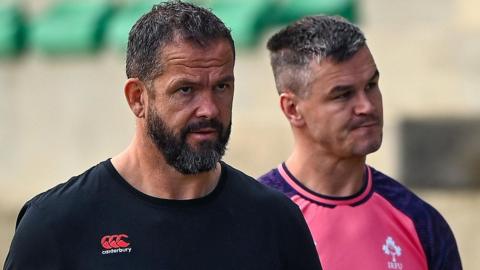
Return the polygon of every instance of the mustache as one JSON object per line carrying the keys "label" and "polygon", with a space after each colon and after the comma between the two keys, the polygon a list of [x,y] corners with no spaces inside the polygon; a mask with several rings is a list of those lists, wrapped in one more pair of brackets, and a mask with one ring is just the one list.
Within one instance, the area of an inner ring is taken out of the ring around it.
{"label": "mustache", "polygon": [[378,125],[376,126],[382,125],[383,122],[380,116],[376,115],[367,115],[369,116],[364,116],[356,118],[353,119],[348,125],[348,129],[352,130],[358,128],[368,125],[368,126],[373,125]]}
{"label": "mustache", "polygon": [[185,134],[198,131],[205,128],[212,128],[216,130],[219,134],[221,134],[224,128],[223,124],[219,121],[216,119],[203,119],[205,120],[201,120],[187,124],[182,130],[181,134]]}

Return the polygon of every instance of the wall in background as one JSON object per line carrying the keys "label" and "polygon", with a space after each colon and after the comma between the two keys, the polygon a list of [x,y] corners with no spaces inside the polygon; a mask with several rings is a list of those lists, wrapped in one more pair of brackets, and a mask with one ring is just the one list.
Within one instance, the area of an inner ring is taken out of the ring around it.
{"label": "wall in background", "polygon": [[[3,192],[0,198],[0,259],[2,262],[13,232],[15,218],[23,202],[42,191],[121,151],[129,143],[133,130],[134,120],[123,97],[124,67],[123,55],[111,50],[105,50],[96,55],[53,58],[30,52],[17,59],[0,60],[0,188]],[[450,1],[446,0],[398,1],[362,0],[360,24],[365,33],[381,74],[380,85],[383,93],[385,118],[384,143],[382,149],[368,158],[370,164],[394,177],[401,177],[401,147],[400,128],[403,120],[441,117],[474,118],[480,116],[480,99],[478,70],[480,70],[480,20],[472,11],[479,9],[480,4],[473,0]],[[256,177],[274,167],[288,155],[292,144],[289,127],[278,108],[278,102],[264,44],[269,32],[257,47],[239,52],[236,68],[236,87],[232,138],[226,157],[227,161]],[[480,263],[478,243],[480,239],[475,228],[480,227],[479,206],[480,193],[476,191],[427,191],[421,194],[442,212],[451,225],[457,237],[466,269],[473,269]],[[41,10],[48,1],[33,1],[23,1],[35,11]]]}

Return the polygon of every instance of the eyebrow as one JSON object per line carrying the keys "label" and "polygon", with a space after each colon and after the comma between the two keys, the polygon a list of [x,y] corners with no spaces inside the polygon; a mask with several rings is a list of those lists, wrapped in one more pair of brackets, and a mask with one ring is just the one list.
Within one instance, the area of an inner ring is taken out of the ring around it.
{"label": "eyebrow", "polygon": [[[189,85],[196,85],[200,84],[199,82],[194,79],[185,78],[181,78],[179,79],[175,79],[171,81],[170,86]],[[228,82],[235,82],[234,75],[227,75],[225,76],[220,78],[217,82],[221,83]]]}
{"label": "eyebrow", "polygon": [[373,75],[369,80],[370,81],[371,81],[375,80],[379,78],[380,74],[378,70],[379,69],[376,69],[374,74]]}
{"label": "eyebrow", "polygon": [[234,82],[235,80],[235,79],[234,75],[228,75],[224,77],[223,77],[219,80],[217,81],[222,82]]}
{"label": "eyebrow", "polygon": [[[334,87],[333,87],[331,91],[330,90],[330,94],[333,94],[337,92],[343,92],[351,90],[353,87],[353,85],[339,85]],[[380,74],[377,68],[374,73],[370,78],[368,81],[370,82],[378,79],[380,75]]]}
{"label": "eyebrow", "polygon": [[193,80],[185,78],[181,78],[179,79],[175,79],[171,81],[168,85],[170,86],[174,86],[176,87],[182,85],[186,85],[199,84],[194,80]]}

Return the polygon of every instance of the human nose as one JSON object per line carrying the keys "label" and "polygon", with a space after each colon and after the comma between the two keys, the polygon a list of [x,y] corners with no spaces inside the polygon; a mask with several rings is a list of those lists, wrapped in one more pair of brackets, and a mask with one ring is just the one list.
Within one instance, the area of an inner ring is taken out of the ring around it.
{"label": "human nose", "polygon": [[369,114],[373,112],[374,112],[375,108],[374,101],[373,103],[372,97],[369,96],[365,93],[360,93],[355,100],[356,100],[355,104],[354,109],[355,114],[360,115],[365,114]]}
{"label": "human nose", "polygon": [[202,94],[198,96],[197,107],[196,112],[196,116],[202,118],[213,119],[217,117],[219,113],[219,109],[212,91],[203,91],[203,93]]}

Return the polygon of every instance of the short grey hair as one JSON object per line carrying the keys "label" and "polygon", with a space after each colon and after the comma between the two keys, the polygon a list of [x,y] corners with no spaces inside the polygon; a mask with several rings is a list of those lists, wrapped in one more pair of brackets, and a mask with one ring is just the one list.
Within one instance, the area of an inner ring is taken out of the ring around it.
{"label": "short grey hair", "polygon": [[309,65],[314,61],[318,63],[327,58],[338,63],[348,60],[357,52],[366,45],[366,40],[364,35],[358,27],[340,16],[334,16],[319,15],[315,16],[307,16],[282,29],[268,40],[267,47],[270,52],[271,64],[278,93],[281,94],[285,89],[289,89],[297,95],[304,97],[310,93],[306,89],[310,80],[310,72]]}

